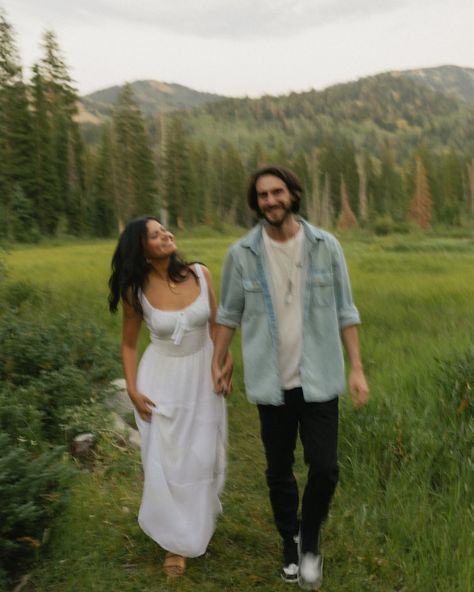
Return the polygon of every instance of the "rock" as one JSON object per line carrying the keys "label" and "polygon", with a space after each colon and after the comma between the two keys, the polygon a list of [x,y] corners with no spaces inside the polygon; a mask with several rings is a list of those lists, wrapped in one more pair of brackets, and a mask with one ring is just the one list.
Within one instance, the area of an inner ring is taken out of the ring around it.
{"label": "rock", "polygon": [[124,379],[119,378],[112,381],[110,384],[112,388],[107,395],[106,400],[106,406],[111,410],[111,414],[113,421],[113,429],[124,437],[128,443],[135,448],[140,449],[141,442],[139,432],[128,424],[123,418],[133,413],[134,407],[128,395],[126,388],[126,383]]}
{"label": "rock", "polygon": [[126,383],[124,379],[119,378],[114,380],[110,383],[112,387],[112,391],[107,395],[106,402],[107,407],[116,411],[119,415],[123,416],[133,411],[134,407],[128,395],[126,388]]}
{"label": "rock", "polygon": [[84,433],[75,437],[72,442],[71,447],[71,454],[76,457],[83,457],[87,456],[92,449],[95,444],[96,439],[93,433]]}
{"label": "rock", "polygon": [[124,435],[127,441],[134,447],[138,449],[140,448],[141,442],[139,432],[127,424],[119,414],[115,412],[110,412],[114,423],[114,430],[119,433]]}

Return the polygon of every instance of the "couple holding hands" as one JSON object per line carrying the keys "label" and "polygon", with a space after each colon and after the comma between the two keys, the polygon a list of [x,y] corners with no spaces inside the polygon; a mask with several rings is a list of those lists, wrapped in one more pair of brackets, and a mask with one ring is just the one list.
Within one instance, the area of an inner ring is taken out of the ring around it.
{"label": "couple holding hands", "polygon": [[[215,529],[225,477],[226,420],[225,395],[231,391],[232,360],[229,349],[236,327],[241,327],[245,388],[249,401],[257,406],[267,464],[266,477],[275,523],[282,540],[281,578],[309,590],[321,587],[323,567],[320,534],[338,479],[337,446],[338,418],[338,396],[345,388],[343,346],[350,364],[349,387],[356,409],[367,402],[368,390],[360,358],[357,329],[359,314],[353,303],[344,255],[338,242],[331,234],[313,226],[298,215],[303,188],[294,173],[281,166],[267,166],[256,171],[249,181],[248,204],[261,220],[253,229],[229,249],[223,266],[220,304],[216,300],[209,271],[203,264],[186,262],[179,256],[173,235],[154,216],[144,216],[129,223],[121,235],[113,257],[109,302],[111,312],[123,305],[122,360],[128,392],[133,403],[141,440],[144,486],[138,521],[143,531],[165,550],[164,572],[169,576],[183,576],[187,559],[204,554]],[[299,431],[308,472],[300,513],[298,489],[293,472],[294,452]],[[148,325],[151,340],[138,365],[138,339],[142,320]]]}

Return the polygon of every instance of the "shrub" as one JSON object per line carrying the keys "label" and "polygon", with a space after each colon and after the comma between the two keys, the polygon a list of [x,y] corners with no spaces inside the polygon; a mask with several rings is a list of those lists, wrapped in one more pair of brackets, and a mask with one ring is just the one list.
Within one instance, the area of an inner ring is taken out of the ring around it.
{"label": "shrub", "polygon": [[394,222],[389,214],[385,214],[376,218],[373,223],[373,229],[375,234],[380,236],[384,236],[393,233],[394,229]]}
{"label": "shrub", "polygon": [[36,389],[29,387],[18,387],[3,381],[0,387],[0,427],[1,433],[8,435],[12,442],[21,443],[27,446],[37,446],[39,442],[43,440],[44,434],[43,429],[44,413],[38,405]]}
{"label": "shrub", "polygon": [[[97,433],[107,424],[107,410],[98,403],[98,394],[108,387],[110,380],[117,375],[116,352],[92,323],[73,322],[63,315],[49,323],[43,319],[29,320],[20,317],[18,307],[15,312],[9,311],[0,318],[0,467],[0,588],[3,581],[42,545],[42,532],[60,506],[71,472],[62,459],[63,448],[51,447],[59,442],[67,444],[80,431],[93,431]],[[15,302],[26,302],[33,292],[24,284],[17,284],[10,293],[15,295]]]}
{"label": "shrub", "polygon": [[62,448],[55,448],[38,454],[21,446],[15,445],[8,435],[1,433],[0,438],[0,567],[4,572],[13,570],[19,557],[23,559],[31,557],[35,550],[42,545],[43,533],[64,500],[64,492],[71,475],[71,469],[67,468],[61,460]]}
{"label": "shrub", "polygon": [[49,297],[49,292],[38,287],[34,284],[28,281],[16,281],[18,282],[9,283],[2,289],[2,296],[6,304],[13,309],[18,309],[27,303],[37,307]]}
{"label": "shrub", "polygon": [[72,321],[65,316],[60,316],[52,322],[24,320],[17,315],[10,313],[0,318],[0,342],[2,346],[0,353],[0,379],[19,385],[26,384],[48,372],[59,371],[65,367],[72,366],[87,373],[88,379],[99,384],[106,384],[119,373],[115,347],[105,340],[98,328],[91,323]]}

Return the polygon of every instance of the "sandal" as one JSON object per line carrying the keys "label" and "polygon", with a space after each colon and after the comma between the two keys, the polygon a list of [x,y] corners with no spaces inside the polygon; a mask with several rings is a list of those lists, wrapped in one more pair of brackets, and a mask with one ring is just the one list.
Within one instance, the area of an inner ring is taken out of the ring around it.
{"label": "sandal", "polygon": [[175,577],[184,575],[186,567],[186,557],[176,554],[167,551],[165,558],[163,566],[164,572],[168,577]]}

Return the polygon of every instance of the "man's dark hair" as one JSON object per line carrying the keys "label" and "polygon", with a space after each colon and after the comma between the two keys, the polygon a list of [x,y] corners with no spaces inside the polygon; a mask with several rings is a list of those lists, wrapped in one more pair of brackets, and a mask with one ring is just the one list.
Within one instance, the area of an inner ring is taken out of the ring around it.
{"label": "man's dark hair", "polygon": [[273,166],[265,166],[254,172],[250,179],[247,193],[248,205],[253,210],[260,216],[261,214],[258,205],[256,185],[259,178],[265,175],[271,175],[279,178],[284,182],[293,198],[292,203],[292,212],[297,213],[300,207],[300,201],[303,194],[303,190],[300,182],[294,173],[285,167],[271,165]]}

